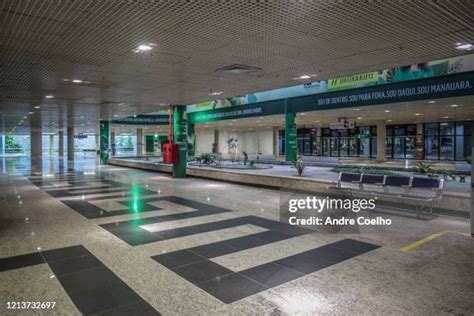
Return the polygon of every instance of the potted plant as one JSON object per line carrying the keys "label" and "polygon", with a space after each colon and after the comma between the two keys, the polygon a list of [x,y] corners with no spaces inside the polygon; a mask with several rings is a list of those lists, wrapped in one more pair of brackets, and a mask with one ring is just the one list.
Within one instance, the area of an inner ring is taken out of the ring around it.
{"label": "potted plant", "polygon": [[420,161],[415,164],[415,168],[418,173],[423,174],[421,175],[427,174],[431,172],[431,165],[424,163]]}
{"label": "potted plant", "polygon": [[242,151],[242,153],[244,156],[243,162],[245,166],[246,164],[247,166],[248,160],[248,155],[246,151]]}
{"label": "potted plant", "polygon": [[305,165],[302,160],[297,160],[293,162],[294,167],[296,168],[299,176],[303,176],[302,175],[305,168]]}

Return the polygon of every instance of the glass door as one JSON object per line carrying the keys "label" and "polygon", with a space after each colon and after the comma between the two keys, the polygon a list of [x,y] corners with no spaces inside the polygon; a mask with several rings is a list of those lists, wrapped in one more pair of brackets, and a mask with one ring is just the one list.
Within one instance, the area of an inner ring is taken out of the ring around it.
{"label": "glass door", "polygon": [[339,139],[334,137],[332,138],[330,138],[330,156],[335,157],[339,157]]}
{"label": "glass door", "polygon": [[406,153],[405,157],[408,159],[412,159],[416,158],[416,137],[406,137],[405,140],[406,149]]}

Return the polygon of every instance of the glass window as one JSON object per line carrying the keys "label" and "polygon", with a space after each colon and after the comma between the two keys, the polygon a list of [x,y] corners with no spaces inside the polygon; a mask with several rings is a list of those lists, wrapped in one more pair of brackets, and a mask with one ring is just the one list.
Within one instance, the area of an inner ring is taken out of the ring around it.
{"label": "glass window", "polygon": [[454,125],[453,123],[449,123],[443,122],[445,123],[440,123],[440,135],[453,135],[453,129]]}
{"label": "glass window", "polygon": [[452,136],[440,136],[440,159],[443,160],[453,160],[454,152],[454,137]]}
{"label": "glass window", "polygon": [[417,134],[417,125],[407,125],[406,128],[406,136],[416,136]]}
{"label": "glass window", "polygon": [[426,136],[425,139],[425,159],[434,159],[432,160],[438,159],[439,150],[438,141],[439,141],[438,136]]}
{"label": "glass window", "polygon": [[372,137],[371,140],[371,156],[375,158],[377,155],[377,139],[376,137]]}
{"label": "glass window", "polygon": [[425,135],[438,135],[438,123],[428,123],[430,124],[425,124]]}
{"label": "glass window", "polygon": [[396,126],[394,129],[394,136],[405,136],[405,126]]}

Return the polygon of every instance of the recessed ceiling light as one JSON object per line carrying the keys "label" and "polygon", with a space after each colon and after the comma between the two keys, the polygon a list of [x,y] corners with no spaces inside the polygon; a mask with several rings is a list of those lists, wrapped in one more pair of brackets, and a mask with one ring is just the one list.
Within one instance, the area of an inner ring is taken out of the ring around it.
{"label": "recessed ceiling light", "polygon": [[118,117],[119,115],[118,114],[114,114],[114,117]]}
{"label": "recessed ceiling light", "polygon": [[52,95],[46,95],[45,98],[50,99],[54,98],[54,96]]}
{"label": "recessed ceiling light", "polygon": [[443,119],[448,119],[450,117],[448,116],[444,116]]}
{"label": "recessed ceiling light", "polygon": [[132,51],[137,53],[139,52],[143,52],[152,50],[155,45],[156,47],[156,44],[150,43],[146,44],[142,44],[136,47],[136,48]]}
{"label": "recessed ceiling light", "polygon": [[418,113],[413,114],[416,116],[420,116],[422,114]]}
{"label": "recessed ceiling light", "polygon": [[363,118],[361,117],[357,117],[358,120],[361,120]]}
{"label": "recessed ceiling light", "polygon": [[28,112],[29,116],[30,115],[34,114],[34,112]]}
{"label": "recessed ceiling light", "polygon": [[386,121],[388,122],[392,122],[394,120],[390,119],[388,120]]}
{"label": "recessed ceiling light", "polygon": [[314,74],[312,75],[302,75],[298,77],[292,79],[295,79],[293,80],[304,79],[309,79],[313,77],[318,76]]}
{"label": "recessed ceiling light", "polygon": [[474,49],[474,45],[470,43],[456,43],[456,44],[455,48],[459,50],[464,50],[468,51]]}
{"label": "recessed ceiling light", "polygon": [[213,92],[209,93],[209,95],[214,96],[223,94],[223,92]]}
{"label": "recessed ceiling light", "polygon": [[433,104],[437,102],[433,100],[431,100],[427,102],[430,104]]}
{"label": "recessed ceiling light", "polygon": [[83,80],[79,79],[73,79],[72,82],[75,83],[83,83]]}
{"label": "recessed ceiling light", "polygon": [[128,104],[126,103],[120,103],[117,105],[122,106]]}
{"label": "recessed ceiling light", "polygon": [[458,104],[451,104],[450,107],[458,107]]}
{"label": "recessed ceiling light", "polygon": [[302,116],[306,115],[306,113],[299,113],[300,116]]}
{"label": "recessed ceiling light", "polygon": [[388,113],[390,112],[390,110],[386,110],[383,112]]}
{"label": "recessed ceiling light", "polygon": [[41,106],[36,106],[33,108],[37,109],[41,109]]}

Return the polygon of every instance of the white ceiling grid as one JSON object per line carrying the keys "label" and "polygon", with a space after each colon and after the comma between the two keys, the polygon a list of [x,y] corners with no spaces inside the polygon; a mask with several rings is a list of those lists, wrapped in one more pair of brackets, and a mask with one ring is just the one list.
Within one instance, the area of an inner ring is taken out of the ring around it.
{"label": "white ceiling grid", "polygon": [[[0,70],[2,74],[0,86],[2,124],[0,131],[8,131],[27,113],[40,103],[42,109],[34,118],[41,119],[45,126],[52,125],[51,120],[59,118],[54,113],[62,108],[59,129],[69,124],[85,124],[85,128],[96,128],[99,118],[107,119],[118,113],[125,115],[156,111],[161,103],[186,104],[210,100],[210,91],[224,91],[222,97],[226,97],[298,84],[293,78],[304,74],[318,74],[320,79],[453,56],[461,53],[453,48],[456,42],[474,42],[474,3],[468,0],[388,1],[290,1],[284,0],[262,1],[61,1],[5,0],[0,3]],[[259,72],[236,76],[217,74],[215,70],[233,64],[241,64],[262,68]],[[144,53],[132,53],[134,47],[144,43],[156,43],[152,51]],[[62,79],[77,79],[91,82],[86,84],[73,84]],[[84,114],[91,115],[87,122],[83,123],[81,118]],[[53,94],[55,99],[45,100],[46,94]]]}

